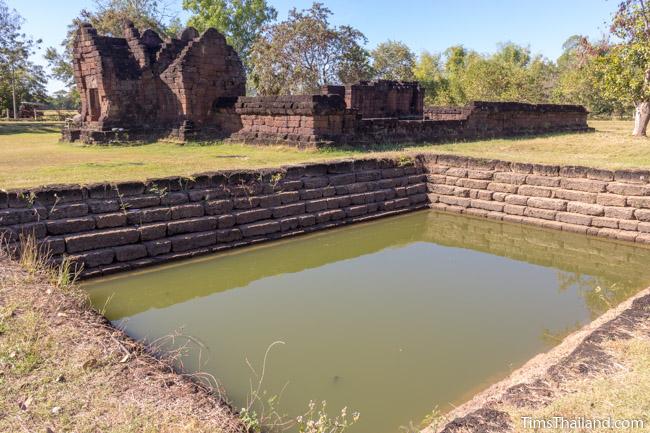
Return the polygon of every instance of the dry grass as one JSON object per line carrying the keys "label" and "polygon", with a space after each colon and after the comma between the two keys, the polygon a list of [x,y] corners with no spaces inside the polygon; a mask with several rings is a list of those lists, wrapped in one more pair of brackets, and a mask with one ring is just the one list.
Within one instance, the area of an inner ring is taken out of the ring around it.
{"label": "dry grass", "polygon": [[[514,431],[519,432],[531,431],[523,426],[522,417],[529,416],[535,419],[550,419],[557,415],[569,419],[604,419],[609,417],[620,420],[629,419],[642,419],[646,429],[630,429],[630,431],[645,431],[650,425],[650,341],[646,338],[636,338],[631,340],[610,342],[607,346],[609,354],[615,357],[618,371],[608,376],[570,381],[564,384],[566,393],[545,407],[533,410],[523,410],[511,407],[506,409],[515,424]],[[595,433],[603,433],[613,431],[606,428],[596,428],[588,431]],[[551,433],[560,433],[568,430],[550,428],[543,431]]]}
{"label": "dry grass", "polygon": [[56,287],[57,273],[46,270],[28,257],[21,265],[0,256],[0,431],[7,432],[183,432],[239,432],[240,425],[229,410],[203,388],[183,376],[174,373],[168,364],[147,354],[139,344],[127,338],[99,315],[88,308],[83,292],[68,284]]}
{"label": "dry grass", "polygon": [[517,161],[594,166],[606,168],[650,168],[650,140],[630,137],[632,125],[630,121],[592,121],[591,125],[597,129],[595,133],[554,135],[535,138],[488,140],[440,145],[384,145],[369,150],[347,148],[308,150],[300,150],[285,146],[270,147],[217,143],[206,145],[193,144],[184,146],[161,142],[137,146],[86,146],[77,144],[59,143],[59,125],[55,123],[0,122],[0,188],[20,188],[55,183],[89,183],[103,181],[134,180],[175,175],[190,175],[198,172],[237,168],[257,168],[346,157],[393,155],[405,152],[429,151]]}

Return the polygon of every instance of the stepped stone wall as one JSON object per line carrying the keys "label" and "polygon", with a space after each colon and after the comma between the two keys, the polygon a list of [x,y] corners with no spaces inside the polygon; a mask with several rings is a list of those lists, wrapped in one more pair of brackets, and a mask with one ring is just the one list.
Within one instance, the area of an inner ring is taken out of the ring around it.
{"label": "stepped stone wall", "polygon": [[426,161],[430,206],[434,209],[496,219],[508,222],[532,224],[548,228],[641,243],[650,243],[650,170],[609,170],[572,166],[561,166],[485,160],[449,155],[428,155]]}
{"label": "stepped stone wall", "polygon": [[255,243],[309,232],[427,207],[427,187],[423,164],[384,159],[337,162],[288,167],[284,169],[255,171],[237,171],[201,174],[191,178],[174,178],[156,179],[145,182],[129,182],[83,186],[73,185],[43,188],[30,191],[4,191],[0,193],[0,233],[9,244],[17,248],[20,235],[32,235],[58,261],[65,255],[84,269],[83,277],[98,276]]}
{"label": "stepped stone wall", "polygon": [[49,186],[30,190],[0,191],[0,237],[13,248],[18,248],[20,236],[33,235],[56,261],[66,256],[83,267],[85,277],[101,275],[314,231],[414,210],[428,208],[515,223],[531,224],[552,229],[646,244],[650,244],[650,170],[606,170],[572,166],[559,166],[486,160],[450,155],[423,154],[400,159],[363,159],[285,167],[280,169],[205,173],[189,178],[177,177],[111,184]]}

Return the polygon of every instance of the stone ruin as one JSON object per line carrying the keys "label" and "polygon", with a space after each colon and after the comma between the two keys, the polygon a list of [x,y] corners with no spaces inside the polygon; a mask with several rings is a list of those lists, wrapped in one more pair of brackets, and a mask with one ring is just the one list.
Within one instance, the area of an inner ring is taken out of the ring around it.
{"label": "stone ruin", "polygon": [[464,107],[424,107],[424,90],[418,83],[381,80],[323,87],[319,95],[245,96],[246,75],[240,57],[217,30],[211,28],[201,34],[191,27],[184,30],[178,38],[163,39],[150,28],[141,33],[131,23],[126,23],[123,38],[100,36],[90,24],[81,24],[74,40],[74,76],[81,98],[81,112],[76,122],[64,127],[63,140],[93,143],[164,140],[183,142],[189,140],[225,139],[235,142],[305,146],[340,144],[361,145],[407,142],[430,142],[589,130],[586,122],[588,113],[583,106],[568,105],[473,102]]}

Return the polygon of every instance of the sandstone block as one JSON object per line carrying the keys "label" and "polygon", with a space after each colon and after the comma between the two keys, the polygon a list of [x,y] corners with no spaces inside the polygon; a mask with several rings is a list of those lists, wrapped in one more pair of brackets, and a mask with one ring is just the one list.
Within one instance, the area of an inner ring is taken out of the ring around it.
{"label": "sandstone block", "polygon": [[601,217],[594,217],[592,220],[592,226],[597,227],[608,228],[612,228],[617,229],[618,227],[618,220],[613,218]]}
{"label": "sandstone block", "polygon": [[143,245],[145,246],[147,253],[150,257],[155,257],[160,255],[169,253],[171,251],[172,243],[169,239],[162,239],[158,240],[144,242]]}
{"label": "sandstone block", "polygon": [[529,196],[534,197],[542,197],[549,198],[553,196],[553,189],[544,187],[533,186],[529,185],[520,185],[517,190],[517,194]]}
{"label": "sandstone block", "polygon": [[548,209],[558,211],[565,211],[567,208],[567,201],[559,199],[554,199],[538,197],[530,197],[527,202],[527,206],[537,208],[544,209]]}
{"label": "sandstone block", "polygon": [[561,212],[556,213],[556,220],[561,222],[570,224],[579,225],[590,226],[592,221],[593,217],[577,213]]}
{"label": "sandstone block", "polygon": [[605,217],[619,219],[634,219],[634,209],[629,207],[605,207],[604,213]]}
{"label": "sandstone block", "polygon": [[216,231],[209,231],[207,232],[203,232],[179,235],[169,238],[172,244],[172,252],[184,252],[216,244]]}
{"label": "sandstone block", "polygon": [[237,241],[243,238],[241,231],[237,228],[233,229],[223,229],[217,230],[217,243],[228,243]]}
{"label": "sandstone block", "polygon": [[524,212],[524,215],[528,217],[537,218],[547,220],[555,220],[557,212],[552,210],[527,207]]}
{"label": "sandstone block", "polygon": [[165,237],[167,234],[167,223],[155,223],[153,224],[146,224],[139,227],[138,228],[140,235],[141,240],[144,241],[156,240]]}
{"label": "sandstone block", "polygon": [[627,184],[625,183],[609,182],[606,188],[608,192],[615,194],[623,195],[628,196],[640,196],[647,195],[649,191],[650,191],[646,185]]}
{"label": "sandstone block", "polygon": [[626,197],[615,194],[601,193],[597,195],[596,202],[598,204],[606,206],[617,206],[621,207],[626,206]]}
{"label": "sandstone block", "polygon": [[516,193],[519,187],[516,185],[512,184],[495,182],[492,182],[488,184],[487,189],[488,190],[495,192]]}
{"label": "sandstone block", "polygon": [[238,211],[233,213],[237,224],[244,224],[251,223],[257,221],[266,219],[271,218],[272,214],[272,209],[255,209],[253,210]]}
{"label": "sandstone block", "polygon": [[97,215],[94,216],[95,223],[98,229],[111,228],[118,227],[126,225],[127,221],[127,217],[125,213],[121,212],[115,213],[109,213]]}
{"label": "sandstone block", "polygon": [[126,212],[127,222],[128,224],[137,225],[154,222],[166,221],[171,218],[171,213],[170,208],[166,207],[155,208],[138,210],[130,210]]}
{"label": "sandstone block", "polygon": [[114,251],[111,249],[104,249],[102,250],[92,251],[84,253],[69,255],[68,258],[71,262],[76,264],[81,265],[85,268],[94,268],[99,266],[111,264],[114,259]]}
{"label": "sandstone block", "polygon": [[278,232],[282,229],[278,221],[268,220],[266,221],[260,221],[252,223],[239,226],[243,236],[246,237],[260,236]]}
{"label": "sandstone block", "polygon": [[493,180],[496,182],[515,185],[520,185],[525,183],[527,175],[522,173],[506,172],[498,172],[494,173]]}
{"label": "sandstone block", "polygon": [[604,215],[604,206],[596,204],[591,204],[576,202],[569,202],[567,205],[567,210],[568,212],[584,214],[585,215],[600,216]]}
{"label": "sandstone block", "polygon": [[580,191],[569,190],[563,189],[554,189],[554,197],[570,201],[576,201],[586,203],[595,204],[597,199],[598,194]]}
{"label": "sandstone block", "polygon": [[130,245],[122,246],[114,248],[115,256],[116,260],[120,262],[135,260],[147,256],[147,250],[145,245],[139,244]]}
{"label": "sandstone block", "polygon": [[490,211],[502,212],[504,208],[504,204],[499,202],[474,199],[475,200],[471,200],[470,205],[473,208],[481,209],[485,210]]}
{"label": "sandstone block", "polygon": [[92,230],[95,228],[95,221],[93,217],[89,216],[90,217],[74,218],[49,221],[44,222],[48,233],[52,235],[58,235],[81,232]]}
{"label": "sandstone block", "polygon": [[186,204],[174,206],[170,207],[171,213],[171,219],[174,220],[188,218],[198,217],[203,216],[205,212],[204,207],[201,203],[192,203],[190,204]]}
{"label": "sandstone block", "polygon": [[114,229],[100,230],[87,233],[78,234],[65,236],[65,240],[67,252],[74,253],[97,249],[112,247],[135,243],[139,240],[140,234],[138,230],[134,228],[123,228],[119,229]]}
{"label": "sandstone block", "polygon": [[[295,203],[276,207],[272,209],[272,214],[273,218],[280,218],[304,213],[306,209],[306,206],[304,202],[299,203]],[[338,203],[338,199],[326,199],[329,200],[336,200]]]}
{"label": "sandstone block", "polygon": [[95,214],[102,213],[115,212],[120,210],[120,203],[115,199],[108,199],[106,200],[89,200],[87,203],[89,207],[90,212]]}
{"label": "sandstone block", "polygon": [[221,199],[217,200],[211,200],[205,202],[205,215],[218,215],[222,214],[227,213],[233,210],[233,204],[231,200]]}
{"label": "sandstone block", "polygon": [[560,185],[561,178],[557,177],[552,177],[540,175],[535,175],[531,174],[526,176],[526,180],[525,183],[529,185],[537,186],[550,187],[559,187]]}
{"label": "sandstone block", "polygon": [[586,179],[562,178],[561,181],[560,186],[565,189],[582,191],[586,192],[597,193],[606,191],[607,183],[602,181]]}
{"label": "sandstone block", "polygon": [[627,205],[630,206],[638,208],[650,208],[650,197],[636,197],[632,196],[627,198]]}
{"label": "sandstone block", "polygon": [[168,235],[171,236],[184,233],[203,232],[214,230],[217,228],[217,217],[207,216],[209,217],[203,217],[193,218],[175,221],[168,223],[167,230]]}
{"label": "sandstone block", "polygon": [[88,214],[89,209],[87,203],[74,203],[70,204],[63,204],[57,205],[51,208],[49,214],[49,219],[57,219],[72,218],[84,216]]}
{"label": "sandstone block", "polygon": [[236,223],[236,220],[234,215],[227,214],[229,215],[221,215],[217,217],[218,228],[221,229],[225,229],[233,227]]}

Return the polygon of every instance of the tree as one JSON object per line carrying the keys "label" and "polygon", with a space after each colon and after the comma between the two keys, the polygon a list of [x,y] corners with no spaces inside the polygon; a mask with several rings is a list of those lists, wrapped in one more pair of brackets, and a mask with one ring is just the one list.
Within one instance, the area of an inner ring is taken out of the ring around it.
{"label": "tree", "polygon": [[646,136],[647,125],[650,120],[650,10],[644,0],[622,0],[613,18],[610,33],[618,39],[619,43],[593,47],[596,52],[595,65],[597,75],[599,79],[598,84],[607,97],[631,103],[635,106],[635,123],[633,131],[633,136]]}
{"label": "tree", "polygon": [[6,108],[9,108],[9,100],[13,111],[14,118],[18,119],[18,99],[24,99],[42,100],[45,96],[45,87],[46,79],[42,67],[32,64],[30,57],[41,41],[32,39],[21,33],[23,18],[14,10],[9,9],[4,0],[0,0],[0,81],[2,94],[1,99]]}
{"label": "tree", "polygon": [[402,42],[389,40],[381,43],[371,52],[372,62],[375,78],[380,79],[404,81],[413,81],[414,77],[413,70],[415,66],[415,56],[408,46]]}
{"label": "tree", "polygon": [[607,45],[604,41],[593,45],[585,37],[578,35],[573,35],[563,45],[563,54],[556,60],[557,70],[557,80],[552,90],[551,101],[557,103],[566,103],[584,105],[592,114],[603,115],[621,114],[634,109],[633,105],[611,95],[604,86],[597,60],[598,54],[594,47],[599,46],[603,47]]}
{"label": "tree", "polygon": [[250,57],[252,79],[258,93],[264,94],[316,93],[322,85],[339,83],[367,79],[368,65],[368,54],[361,45],[367,41],[361,32],[349,26],[332,27],[327,19],[333,13],[320,3],[313,3],[311,8],[300,11],[294,8],[290,12],[287,20],[268,26],[252,46]]}
{"label": "tree", "polygon": [[261,33],[264,26],[270,22],[275,20],[278,12],[264,0],[183,0],[183,8],[194,14],[187,23],[201,32],[211,27],[215,28],[225,35],[229,44],[237,51],[247,69],[250,70],[249,60],[250,52],[253,43]]}
{"label": "tree", "polygon": [[438,54],[433,54],[425,51],[420,54],[413,69],[413,74],[415,78],[425,90],[425,105],[434,105],[438,94],[444,92],[448,89],[448,81],[443,77],[443,73],[441,65],[441,56]]}

